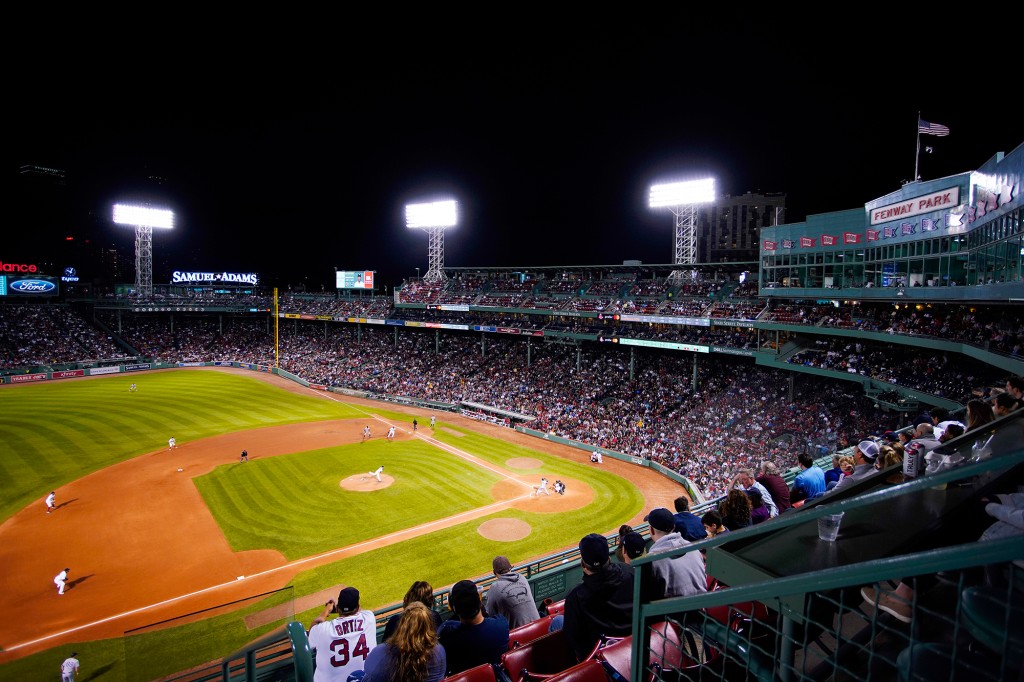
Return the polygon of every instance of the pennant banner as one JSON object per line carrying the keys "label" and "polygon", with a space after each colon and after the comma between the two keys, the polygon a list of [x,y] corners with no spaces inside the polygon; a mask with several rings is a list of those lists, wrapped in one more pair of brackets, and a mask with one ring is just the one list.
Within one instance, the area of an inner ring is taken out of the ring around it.
{"label": "pennant banner", "polygon": [[815,239],[807,237],[800,237],[800,246],[803,248],[811,248],[815,247]]}
{"label": "pennant banner", "polygon": [[844,232],[843,239],[845,244],[855,244],[860,242],[862,235],[856,233]]}
{"label": "pennant banner", "polygon": [[777,249],[777,244],[775,241],[771,241],[765,240],[763,243],[763,250],[768,251],[773,251]]}
{"label": "pennant banner", "polygon": [[832,246],[836,245],[837,241],[837,237],[830,235],[821,235],[821,242],[822,246]]}

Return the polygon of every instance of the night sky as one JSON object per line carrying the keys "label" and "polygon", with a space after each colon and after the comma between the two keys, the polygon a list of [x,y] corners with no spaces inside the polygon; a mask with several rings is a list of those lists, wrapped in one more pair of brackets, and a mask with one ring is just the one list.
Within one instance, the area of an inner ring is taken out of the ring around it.
{"label": "night sky", "polygon": [[[921,177],[928,179],[975,169],[998,151],[1010,152],[1024,140],[1018,108],[1010,100],[1019,96],[1019,61],[994,35],[960,32],[950,17],[941,30],[908,16],[827,22],[815,16],[729,12],[698,17],[679,9],[652,17],[470,16],[448,21],[424,14],[395,27],[378,20],[347,18],[339,25],[314,16],[225,30],[227,22],[177,34],[172,29],[125,39],[77,31],[72,21],[45,34],[55,53],[47,61],[32,54],[18,61],[8,83],[10,141],[4,145],[5,175],[14,187],[21,164],[35,164],[67,171],[66,228],[39,225],[39,207],[20,195],[0,246],[0,260],[43,260],[46,249],[67,232],[132,249],[132,230],[112,225],[108,214],[114,202],[141,199],[176,210],[177,228],[154,236],[154,267],[257,272],[268,285],[332,289],[334,269],[378,270],[378,282],[390,286],[427,269],[427,235],[404,227],[404,204],[449,197],[460,203],[460,224],[445,235],[445,266],[519,266],[613,264],[629,259],[666,264],[673,256],[672,214],[646,208],[651,183],[714,174],[720,194],[785,192],[788,223],[813,214],[853,208],[898,188],[914,174],[917,116],[950,127],[949,137],[922,136]],[[984,45],[984,59],[970,57],[974,40]]]}

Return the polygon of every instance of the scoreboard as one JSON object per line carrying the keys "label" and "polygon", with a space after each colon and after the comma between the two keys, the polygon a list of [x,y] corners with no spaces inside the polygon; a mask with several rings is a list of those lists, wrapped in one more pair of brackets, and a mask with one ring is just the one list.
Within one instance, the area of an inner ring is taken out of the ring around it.
{"label": "scoreboard", "polygon": [[336,272],[336,289],[374,289],[374,277],[375,271],[344,271],[340,270]]}

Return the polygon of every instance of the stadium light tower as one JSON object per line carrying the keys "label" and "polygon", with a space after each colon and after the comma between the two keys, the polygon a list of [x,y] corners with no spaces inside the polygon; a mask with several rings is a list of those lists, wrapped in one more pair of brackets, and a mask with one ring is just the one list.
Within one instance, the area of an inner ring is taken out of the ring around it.
{"label": "stadium light tower", "polygon": [[154,228],[165,229],[173,229],[174,215],[172,211],[164,209],[156,209],[138,205],[116,204],[113,208],[113,221],[117,224],[135,226],[135,290],[139,296],[151,297],[153,292],[152,277],[152,232]]}
{"label": "stadium light tower", "polygon": [[[673,261],[674,265],[690,265],[696,263],[696,220],[698,205],[713,202],[715,198],[715,184],[714,177],[692,181],[653,185],[650,189],[649,208],[669,208],[675,217],[675,256]],[[677,283],[684,281],[684,273],[682,269],[674,269],[668,278],[668,282]]]}
{"label": "stadium light tower", "polygon": [[423,277],[423,281],[430,282],[442,282],[447,279],[443,271],[444,263],[444,230],[457,224],[457,202],[453,200],[447,200],[428,203],[406,205],[406,214],[407,228],[425,229],[428,234],[428,268]]}

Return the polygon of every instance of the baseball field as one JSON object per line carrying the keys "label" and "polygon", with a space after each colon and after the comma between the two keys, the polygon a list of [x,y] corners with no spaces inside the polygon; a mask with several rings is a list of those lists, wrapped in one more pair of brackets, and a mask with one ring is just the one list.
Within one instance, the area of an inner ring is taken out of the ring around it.
{"label": "baseball field", "polygon": [[[343,397],[307,388],[271,374],[208,368],[78,379],[0,388],[0,468],[4,483],[0,497],[0,556],[4,587],[0,595],[0,680],[50,679],[70,650],[80,653],[83,680],[152,679],[216,659],[261,636],[292,616],[307,623],[342,585],[358,587],[364,608],[378,609],[399,601],[413,580],[426,580],[439,590],[461,579],[488,576],[491,558],[502,553],[518,564],[572,546],[587,532],[613,533],[621,523],[638,523],[650,506],[669,505],[682,488],[649,470],[607,458],[604,465],[590,464],[588,453],[454,415]],[[566,495],[534,495],[541,477],[566,482]],[[127,641],[124,632],[198,612],[181,625],[153,627]],[[52,578],[65,567],[71,568],[66,593],[59,596]],[[48,515],[43,499],[55,490],[57,507]],[[393,441],[384,437],[391,425],[397,430]],[[371,473],[384,465],[380,481]]]}

